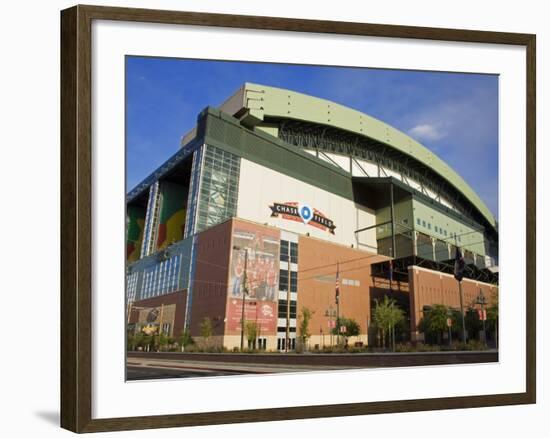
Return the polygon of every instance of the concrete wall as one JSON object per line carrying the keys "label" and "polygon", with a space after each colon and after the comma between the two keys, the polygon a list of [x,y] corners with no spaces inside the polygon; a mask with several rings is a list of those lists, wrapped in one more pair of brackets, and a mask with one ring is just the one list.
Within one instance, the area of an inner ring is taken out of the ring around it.
{"label": "concrete wall", "polygon": [[[237,217],[263,224],[267,224],[303,235],[307,233],[320,239],[330,242],[348,245],[357,245],[355,230],[373,225],[375,221],[374,211],[357,205],[352,201],[262,166],[247,160],[241,159]],[[274,203],[284,203],[286,202],[297,202],[318,210],[334,222],[336,226],[334,234],[302,222],[288,220],[281,217],[272,217],[272,212],[270,208]],[[376,237],[374,229],[370,234],[365,232],[361,237],[363,242],[376,248]]]}

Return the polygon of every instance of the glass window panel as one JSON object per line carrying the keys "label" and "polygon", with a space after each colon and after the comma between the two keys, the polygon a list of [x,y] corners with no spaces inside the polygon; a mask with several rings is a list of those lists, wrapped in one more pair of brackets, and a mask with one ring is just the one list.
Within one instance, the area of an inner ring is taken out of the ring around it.
{"label": "glass window panel", "polygon": [[290,250],[291,262],[294,263],[298,263],[298,247],[297,243],[291,242],[290,245]]}
{"label": "glass window panel", "polygon": [[297,292],[297,272],[293,271],[291,273],[291,292]]}
{"label": "glass window panel", "polygon": [[280,270],[279,283],[279,290],[283,290],[283,291],[288,289],[288,272],[285,270]]}
{"label": "glass window panel", "polygon": [[288,245],[288,241],[282,240],[281,239],[280,252],[280,260],[283,261],[288,261],[288,249],[289,251]]}

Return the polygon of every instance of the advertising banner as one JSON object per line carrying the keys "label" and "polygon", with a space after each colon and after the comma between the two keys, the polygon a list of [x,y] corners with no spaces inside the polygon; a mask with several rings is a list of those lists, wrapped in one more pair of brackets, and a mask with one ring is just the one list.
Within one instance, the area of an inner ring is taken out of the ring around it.
{"label": "advertising banner", "polygon": [[276,203],[276,202],[269,206],[271,210],[271,217],[280,217],[283,219],[290,220],[303,223],[331,233],[331,234],[335,234],[336,226],[332,220],[328,218],[320,211],[305,204],[301,204],[297,202]]}
{"label": "advertising banner", "polygon": [[276,331],[277,319],[277,305],[279,270],[279,254],[280,236],[279,231],[250,224],[239,224],[234,227],[232,239],[232,255],[228,297],[226,328],[228,332],[240,332],[243,309],[243,295],[244,297],[244,316],[245,322],[255,322],[260,335],[272,334]]}
{"label": "advertising banner", "polygon": [[[277,317],[277,310],[275,302],[263,301],[257,301],[245,300],[245,328],[248,323],[255,323],[257,330],[257,337],[274,334],[276,329]],[[241,332],[242,298],[240,299],[231,299],[228,306],[227,311],[228,316],[227,321],[227,330],[230,332]]]}
{"label": "advertising banner", "polygon": [[169,335],[173,334],[173,330],[176,307],[175,303],[170,305],[150,306],[139,306],[133,307],[140,312],[139,313],[137,324],[140,331],[148,335],[158,334],[160,328],[162,325],[164,334]]}

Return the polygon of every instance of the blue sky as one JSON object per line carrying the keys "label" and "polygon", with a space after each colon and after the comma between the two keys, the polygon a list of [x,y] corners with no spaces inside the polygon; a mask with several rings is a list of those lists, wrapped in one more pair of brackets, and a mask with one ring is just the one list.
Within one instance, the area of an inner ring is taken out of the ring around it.
{"label": "blue sky", "polygon": [[443,159],[467,181],[485,202],[494,215],[498,218],[498,76],[488,75],[313,66],[132,57],[128,57],[126,62],[127,136],[127,187],[132,188],[162,163],[179,148],[179,139],[195,125],[197,115],[205,106],[218,106],[246,81],[289,89],[331,100],[366,113],[394,126],[419,141]]}

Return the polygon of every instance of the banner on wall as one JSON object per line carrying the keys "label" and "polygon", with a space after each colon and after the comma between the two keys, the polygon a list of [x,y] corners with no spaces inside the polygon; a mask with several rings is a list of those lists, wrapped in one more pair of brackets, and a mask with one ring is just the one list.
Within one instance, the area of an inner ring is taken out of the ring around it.
{"label": "banner on wall", "polygon": [[286,220],[291,220],[315,227],[333,234],[336,227],[333,221],[325,216],[322,212],[305,204],[301,204],[297,202],[275,203],[269,207],[271,210],[271,217],[280,217]]}
{"label": "banner on wall", "polygon": [[[243,309],[243,294],[244,296],[244,315],[245,322],[256,322],[260,333],[275,332],[277,321],[277,306],[279,271],[279,254],[280,236],[278,231],[248,224],[239,226],[233,229],[231,270],[228,295],[227,316],[227,331],[240,332]],[[246,281],[248,293],[244,295],[245,266],[246,264]]]}
{"label": "banner on wall", "polygon": [[139,313],[136,323],[140,330],[142,332],[148,335],[158,334],[162,326],[164,333],[171,336],[173,332],[176,308],[176,304],[170,304],[168,305],[146,307],[138,307]]}

